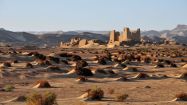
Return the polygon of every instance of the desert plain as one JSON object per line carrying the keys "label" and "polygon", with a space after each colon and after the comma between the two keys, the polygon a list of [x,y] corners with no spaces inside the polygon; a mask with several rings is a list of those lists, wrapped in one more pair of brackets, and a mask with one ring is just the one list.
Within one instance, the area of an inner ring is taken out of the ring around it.
{"label": "desert plain", "polygon": [[[137,46],[126,48],[115,48],[111,49],[103,48],[84,48],[46,48],[30,49],[22,48],[0,47],[0,61],[1,65],[0,74],[0,105],[27,105],[25,97],[26,97],[33,93],[38,93],[42,94],[46,92],[52,92],[56,94],[56,100],[59,105],[187,105],[186,101],[180,99],[175,95],[187,92],[187,47],[180,45],[168,46],[170,45],[151,45],[147,46]],[[103,97],[98,100],[88,100],[88,90],[98,88],[103,91]],[[49,86],[42,86],[42,82],[47,82]],[[126,95],[126,97],[119,99],[119,95]],[[13,88],[9,90],[6,88],[11,86]]]}

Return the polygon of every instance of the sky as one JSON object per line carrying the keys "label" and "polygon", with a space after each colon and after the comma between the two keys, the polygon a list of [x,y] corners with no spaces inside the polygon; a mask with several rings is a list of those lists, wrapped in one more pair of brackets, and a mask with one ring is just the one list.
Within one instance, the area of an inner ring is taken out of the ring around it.
{"label": "sky", "polygon": [[143,30],[162,30],[175,28],[174,27],[179,24],[187,24],[187,0],[0,0],[0,27],[8,30],[17,31],[60,31],[85,30],[89,30],[106,31],[114,29],[121,30],[125,27],[129,27],[133,29],[140,28]]}

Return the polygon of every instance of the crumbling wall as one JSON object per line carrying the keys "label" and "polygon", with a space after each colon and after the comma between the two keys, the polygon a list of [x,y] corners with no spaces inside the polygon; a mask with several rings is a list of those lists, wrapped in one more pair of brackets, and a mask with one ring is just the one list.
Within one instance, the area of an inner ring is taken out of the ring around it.
{"label": "crumbling wall", "polygon": [[114,31],[116,30],[111,31],[109,40],[108,45],[114,45],[119,46],[127,42],[130,43],[136,43],[140,42],[141,38],[140,33],[140,29],[138,29],[135,31],[130,31],[130,29],[128,28],[124,28],[123,32],[120,34],[121,33]]}
{"label": "crumbling wall", "polygon": [[[69,48],[76,47],[83,48],[84,46],[88,47],[94,45],[95,46],[99,46],[104,44],[105,43],[99,40],[92,39],[92,40],[83,39],[77,38],[72,38],[70,41],[65,43],[63,42],[60,43],[60,47],[63,48]],[[87,45],[89,46],[86,46]]]}
{"label": "crumbling wall", "polygon": [[88,44],[88,40],[84,39],[83,39],[79,41],[79,45],[78,46],[80,47],[85,45]]}

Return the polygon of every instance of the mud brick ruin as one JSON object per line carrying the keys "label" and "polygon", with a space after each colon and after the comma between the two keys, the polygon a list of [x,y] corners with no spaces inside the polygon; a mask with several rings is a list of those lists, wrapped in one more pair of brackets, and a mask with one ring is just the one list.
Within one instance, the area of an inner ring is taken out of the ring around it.
{"label": "mud brick ruin", "polygon": [[140,29],[135,30],[137,31],[132,31],[128,28],[124,28],[123,32],[121,33],[114,30],[110,32],[110,36],[108,44],[108,46],[118,46],[129,45],[133,45],[139,43],[141,39],[140,30]]}

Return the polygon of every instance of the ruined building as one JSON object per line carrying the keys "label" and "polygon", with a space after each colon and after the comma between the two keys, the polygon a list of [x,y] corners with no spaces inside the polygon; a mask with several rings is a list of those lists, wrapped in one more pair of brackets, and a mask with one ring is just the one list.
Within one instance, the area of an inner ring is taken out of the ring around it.
{"label": "ruined building", "polygon": [[140,31],[140,29],[135,30],[137,31],[132,31],[128,28],[124,28],[123,32],[121,33],[114,30],[110,33],[110,37],[109,39],[108,46],[120,46],[128,44],[126,45],[132,45],[140,42],[141,38]]}
{"label": "ruined building", "polygon": [[99,40],[95,39],[89,39],[91,40],[87,39],[82,39],[78,37],[75,37],[69,40],[71,41],[68,42],[61,42],[60,45],[61,48],[70,48],[75,47],[80,48],[84,48],[95,47],[93,46],[98,47],[103,47],[103,46],[105,43]]}

